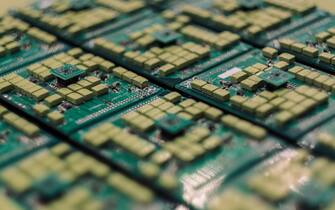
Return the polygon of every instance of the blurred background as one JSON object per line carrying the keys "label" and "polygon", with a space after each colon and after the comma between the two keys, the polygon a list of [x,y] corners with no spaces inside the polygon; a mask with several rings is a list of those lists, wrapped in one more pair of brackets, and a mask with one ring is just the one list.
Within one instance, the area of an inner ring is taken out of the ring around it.
{"label": "blurred background", "polygon": [[[5,0],[0,0],[0,14],[2,14],[6,12],[8,8],[20,6],[27,4],[27,2],[32,1],[30,0],[9,0],[11,1]],[[335,13],[335,0],[314,0],[320,7],[324,9],[332,12]]]}
{"label": "blurred background", "polygon": [[324,9],[332,12],[335,13],[335,1],[333,0],[314,0],[320,7]]}

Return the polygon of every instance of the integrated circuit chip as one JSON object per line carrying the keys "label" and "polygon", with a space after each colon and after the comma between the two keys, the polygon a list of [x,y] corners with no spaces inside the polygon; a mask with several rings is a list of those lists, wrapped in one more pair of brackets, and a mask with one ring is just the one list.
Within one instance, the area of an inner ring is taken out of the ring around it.
{"label": "integrated circuit chip", "polygon": [[84,75],[85,71],[80,69],[77,67],[70,64],[64,64],[64,65],[58,68],[54,69],[51,70],[51,72],[56,78],[58,83],[65,86],[69,85],[78,81],[80,76]]}
{"label": "integrated circuit chip", "polygon": [[165,135],[171,137],[173,137],[185,131],[188,127],[192,125],[192,121],[188,120],[173,114],[168,114],[168,115],[161,118],[156,121],[156,126],[162,130],[164,136]]}
{"label": "integrated circuit chip", "polygon": [[159,44],[163,46],[166,45],[171,44],[177,41],[181,36],[180,34],[175,32],[176,31],[168,30],[168,29],[166,30],[158,31],[152,34],[157,42],[159,42]]}
{"label": "integrated circuit chip", "polygon": [[259,77],[264,80],[267,84],[274,88],[278,88],[284,85],[289,81],[293,79],[294,77],[295,76],[290,73],[286,72],[276,68],[272,68],[260,74]]}

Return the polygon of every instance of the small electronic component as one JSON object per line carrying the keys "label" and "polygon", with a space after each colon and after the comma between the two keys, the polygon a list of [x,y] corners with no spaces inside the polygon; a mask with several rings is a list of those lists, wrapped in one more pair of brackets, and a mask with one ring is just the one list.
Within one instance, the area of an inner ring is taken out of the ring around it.
{"label": "small electronic component", "polygon": [[162,46],[163,46],[174,43],[181,37],[181,35],[173,31],[169,30],[161,30],[163,31],[158,31],[153,34],[154,37],[157,42]]}
{"label": "small electronic component", "polygon": [[173,137],[178,135],[185,131],[188,127],[192,125],[192,121],[188,120],[173,114],[168,114],[168,115],[161,118],[156,121],[156,126],[162,130],[163,135]]}
{"label": "small electronic component", "polygon": [[71,85],[69,84],[75,83],[78,81],[80,76],[84,75],[85,72],[75,66],[68,64],[64,64],[64,65],[58,68],[54,69],[51,70],[51,74],[53,74],[56,78],[58,83],[64,86]]}
{"label": "small electronic component", "polygon": [[259,78],[263,80],[269,85],[274,88],[278,88],[286,84],[295,77],[292,74],[281,70],[276,68],[272,68],[267,71],[264,72],[259,75]]}

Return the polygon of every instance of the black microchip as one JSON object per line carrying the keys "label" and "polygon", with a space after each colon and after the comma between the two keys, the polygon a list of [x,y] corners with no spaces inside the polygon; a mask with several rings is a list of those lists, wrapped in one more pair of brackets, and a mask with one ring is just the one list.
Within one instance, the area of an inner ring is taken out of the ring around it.
{"label": "black microchip", "polygon": [[67,187],[67,183],[64,182],[60,180],[57,176],[53,175],[47,177],[35,184],[36,193],[37,191],[39,194],[40,199],[45,202],[48,202],[58,197],[63,193],[64,193]]}
{"label": "black microchip", "polygon": [[68,64],[66,64],[56,69],[52,69],[51,72],[56,78],[58,83],[62,85],[68,85],[74,83],[78,81],[79,77],[85,73],[84,71],[80,69],[75,66]]}
{"label": "black microchip", "polygon": [[170,30],[164,30],[156,32],[153,35],[155,39],[160,45],[165,46],[163,45],[168,45],[176,42],[181,35],[180,34]]}
{"label": "black microchip", "polygon": [[156,121],[156,126],[162,130],[163,135],[170,136],[168,137],[173,137],[179,135],[184,132],[187,128],[193,124],[192,121],[176,116],[178,115],[171,114],[169,114]]}

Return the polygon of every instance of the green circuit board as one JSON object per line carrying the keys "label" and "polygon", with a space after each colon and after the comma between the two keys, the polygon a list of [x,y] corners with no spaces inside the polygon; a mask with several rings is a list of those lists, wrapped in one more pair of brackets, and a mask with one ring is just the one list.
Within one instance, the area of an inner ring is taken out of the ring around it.
{"label": "green circuit board", "polygon": [[15,18],[9,16],[0,17],[0,35],[1,33],[0,42],[0,75],[26,64],[38,59],[57,52],[66,48],[66,45],[59,42],[55,36],[45,32],[37,28],[31,26],[25,22]]}
{"label": "green circuit board", "polygon": [[0,198],[2,209],[18,210],[39,209],[51,210],[56,209],[71,209],[100,210],[113,208],[117,210],[146,209],[168,210],[173,209],[182,208],[182,205],[169,202],[156,197],[153,191],[139,183],[112,169],[106,165],[83,153],[70,147],[69,145],[60,143],[52,146],[35,151],[33,154],[14,161],[9,165],[1,167],[0,178]]}
{"label": "green circuit board", "polygon": [[334,171],[326,169],[334,166],[334,161],[330,159],[320,157],[316,157],[303,150],[288,149],[266,160],[239,178],[220,188],[217,188],[216,195],[208,204],[208,210],[231,210],[246,209],[252,205],[255,209],[270,210],[299,209],[316,209],[327,210],[335,208],[333,199],[335,192],[333,186],[334,180],[333,175]]}
{"label": "green circuit board", "polygon": [[70,133],[90,123],[110,114],[118,111],[132,104],[156,94],[162,89],[152,84],[145,78],[92,54],[86,53],[78,48],[74,48],[67,51],[60,53],[24,67],[6,75],[1,78],[2,83],[1,90],[3,96],[19,106],[24,107],[25,111],[34,113],[43,118],[52,125],[56,126],[66,133]]}
{"label": "green circuit board", "polygon": [[313,2],[308,0],[304,1],[296,0],[291,1],[288,3],[283,0],[268,0],[262,1],[256,0],[252,1],[230,0],[207,0],[205,1],[195,1],[195,3],[182,2],[169,9],[177,13],[181,13],[191,17],[192,21],[196,22],[218,31],[225,30],[233,31],[239,33],[246,41],[259,46],[266,46],[263,44],[300,27],[304,26],[314,21],[321,19],[329,15],[324,12],[318,10]]}
{"label": "green circuit board", "polygon": [[334,157],[333,152],[335,148],[334,141],[334,137],[335,135],[333,127],[335,122],[333,118],[329,120],[324,124],[312,130],[299,140],[299,145],[305,148],[316,151],[320,154],[331,157]]}
{"label": "green circuit board", "polygon": [[[333,76],[316,69],[301,64],[294,61],[295,57],[291,54],[286,53],[278,55],[277,49],[269,48],[264,48],[262,51],[258,50],[247,53],[226,63],[216,67],[180,84],[178,89],[227,110],[248,118],[253,121],[260,123],[288,137],[297,138],[331,117],[335,115],[335,110],[332,104],[334,101],[334,97],[332,93],[334,80]],[[286,129],[283,134],[282,129]]]}
{"label": "green circuit board", "polygon": [[123,0],[93,0],[61,0],[59,1],[51,1],[48,3],[41,1],[37,1],[29,7],[20,8],[16,11],[16,15],[35,25],[35,24],[65,39],[70,40],[76,44],[80,44],[89,39],[109,30],[117,30],[125,26],[148,16],[152,13],[151,10],[145,8],[145,3],[141,0],[135,0],[131,1]]}
{"label": "green circuit board", "polygon": [[328,17],[318,21],[305,27],[287,34],[287,35],[280,38],[272,41],[269,45],[275,47],[281,51],[291,53],[297,56],[297,59],[300,61],[319,68],[327,71],[334,74],[335,68],[334,69],[335,58],[335,37],[334,39],[335,30],[334,17]]}
{"label": "green circuit board", "polygon": [[[283,142],[269,134],[262,128],[229,114],[225,114],[221,111],[204,103],[183,97],[178,92],[171,92],[160,96],[150,99],[135,106],[120,114],[98,124],[81,130],[73,135],[75,139],[99,152],[111,161],[116,162],[133,173],[139,174],[149,179],[163,189],[169,192],[174,196],[196,207],[202,207],[195,195],[200,188],[211,188],[208,184],[215,180],[219,180],[216,184],[223,183],[240,171],[246,169],[249,165],[257,162],[285,147]],[[206,203],[207,198],[201,202]]]}
{"label": "green circuit board", "polygon": [[317,8],[311,0],[52,0],[35,0],[31,5],[15,9],[0,18],[0,210],[272,210],[335,210],[335,205],[335,95],[335,29],[334,16]]}
{"label": "green circuit board", "polygon": [[201,26],[190,23],[190,19],[183,15],[176,15],[163,12],[160,16],[153,15],[117,31],[111,31],[88,42],[87,46],[95,52],[101,55],[108,55],[108,58],[128,67],[133,70],[168,86],[172,87],[182,81],[221,63],[231,58],[249,50],[250,46],[240,41],[240,36],[231,32],[225,31],[217,33]]}
{"label": "green circuit board", "polygon": [[11,163],[14,160],[19,157],[30,153],[41,147],[52,144],[56,140],[45,132],[44,132],[37,126],[31,122],[21,117],[14,113],[9,111],[4,107],[0,105],[0,165]]}

